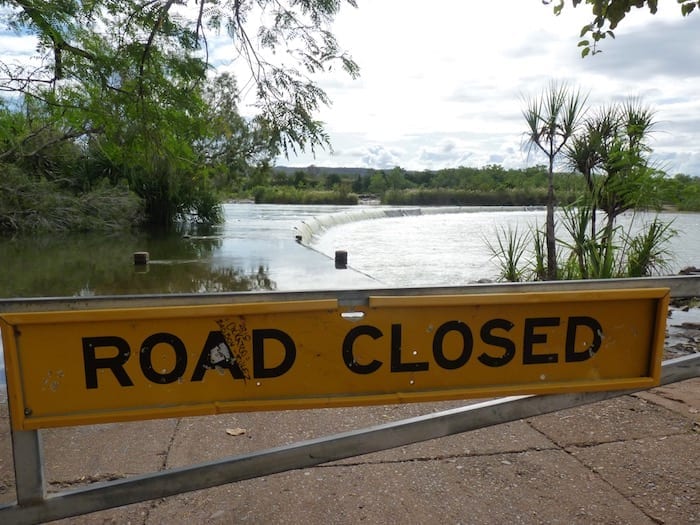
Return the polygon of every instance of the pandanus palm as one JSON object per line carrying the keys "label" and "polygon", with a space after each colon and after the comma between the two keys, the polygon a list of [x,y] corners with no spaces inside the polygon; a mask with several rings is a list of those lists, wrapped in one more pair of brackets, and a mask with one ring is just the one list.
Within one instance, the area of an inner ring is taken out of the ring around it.
{"label": "pandanus palm", "polygon": [[546,221],[547,271],[547,278],[552,280],[557,278],[557,264],[554,213],[555,202],[554,185],[554,168],[555,162],[565,146],[574,135],[585,110],[587,96],[583,96],[579,90],[574,91],[567,84],[552,82],[539,96],[528,99],[523,115],[527,123],[526,142],[528,149],[538,149],[548,158],[548,187]]}
{"label": "pandanus palm", "polygon": [[595,113],[585,120],[581,134],[571,140],[565,149],[565,156],[570,167],[583,174],[587,185],[589,202],[593,210],[591,236],[595,238],[596,232],[595,212],[599,209],[605,213],[606,219],[605,229],[608,234],[613,230],[616,217],[625,211],[643,205],[651,205],[649,186],[653,184],[655,171],[649,164],[648,159],[649,148],[647,144],[655,123],[653,112],[637,99],[631,99],[623,103],[610,105]]}

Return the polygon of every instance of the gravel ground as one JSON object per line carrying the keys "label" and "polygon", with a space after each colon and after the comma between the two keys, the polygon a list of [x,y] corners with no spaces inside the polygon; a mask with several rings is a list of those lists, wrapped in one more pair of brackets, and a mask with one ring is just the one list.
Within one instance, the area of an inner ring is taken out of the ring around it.
{"label": "gravel ground", "polygon": [[698,304],[696,299],[690,304],[687,302],[672,304],[669,309],[669,313],[667,321],[667,337],[665,348],[664,359],[670,359],[681,356],[700,352],[700,307],[696,306],[691,306],[691,304]]}

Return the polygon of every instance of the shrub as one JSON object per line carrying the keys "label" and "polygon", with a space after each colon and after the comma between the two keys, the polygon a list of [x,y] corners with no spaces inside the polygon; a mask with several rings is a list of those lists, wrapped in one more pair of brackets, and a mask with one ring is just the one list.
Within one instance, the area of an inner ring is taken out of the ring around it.
{"label": "shrub", "polygon": [[331,190],[307,190],[299,188],[285,187],[257,187],[254,191],[254,198],[256,203],[279,204],[316,204],[356,205],[358,202],[358,198],[357,194]]}
{"label": "shrub", "polygon": [[0,166],[3,176],[0,180],[0,233],[8,234],[17,233],[60,232],[75,231],[113,231],[124,230],[141,223],[143,219],[143,203],[138,197],[123,186],[114,187],[104,183],[89,191],[77,195],[59,186],[57,182],[29,177],[15,166]]}

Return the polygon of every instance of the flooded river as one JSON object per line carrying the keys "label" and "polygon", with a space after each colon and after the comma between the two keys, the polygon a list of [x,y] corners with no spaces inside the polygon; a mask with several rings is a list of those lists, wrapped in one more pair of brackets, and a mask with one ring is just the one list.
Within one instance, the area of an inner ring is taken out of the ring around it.
{"label": "flooded river", "polygon": [[[0,298],[214,292],[272,290],[278,291],[416,286],[461,285],[498,276],[498,267],[485,245],[500,228],[518,228],[521,232],[544,221],[544,210],[463,208],[461,213],[414,215],[351,222],[330,228],[313,237],[308,248],[295,241],[296,226],[308,218],[363,209],[358,207],[336,206],[259,205],[245,203],[224,205],[225,223],[216,227],[183,229],[172,232],[113,236],[93,235],[48,236],[28,239],[0,239]],[[663,214],[661,219],[671,221],[678,234],[669,247],[674,256],[671,266],[672,274],[689,265],[700,266],[700,214]],[[350,270],[334,270],[332,259],[336,250],[347,250]],[[133,254],[136,250],[150,252],[151,263],[141,268],[133,265]],[[640,224],[652,217],[642,215],[635,218]],[[4,371],[4,363],[0,358],[0,382]]]}

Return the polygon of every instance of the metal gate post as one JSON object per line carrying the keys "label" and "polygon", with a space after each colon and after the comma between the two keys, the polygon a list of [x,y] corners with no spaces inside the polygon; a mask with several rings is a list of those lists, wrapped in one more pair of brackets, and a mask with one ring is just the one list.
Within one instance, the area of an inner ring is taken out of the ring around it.
{"label": "metal gate post", "polygon": [[15,474],[17,503],[21,506],[41,503],[46,495],[46,486],[43,465],[43,449],[39,430],[23,431],[12,430],[12,444]]}

